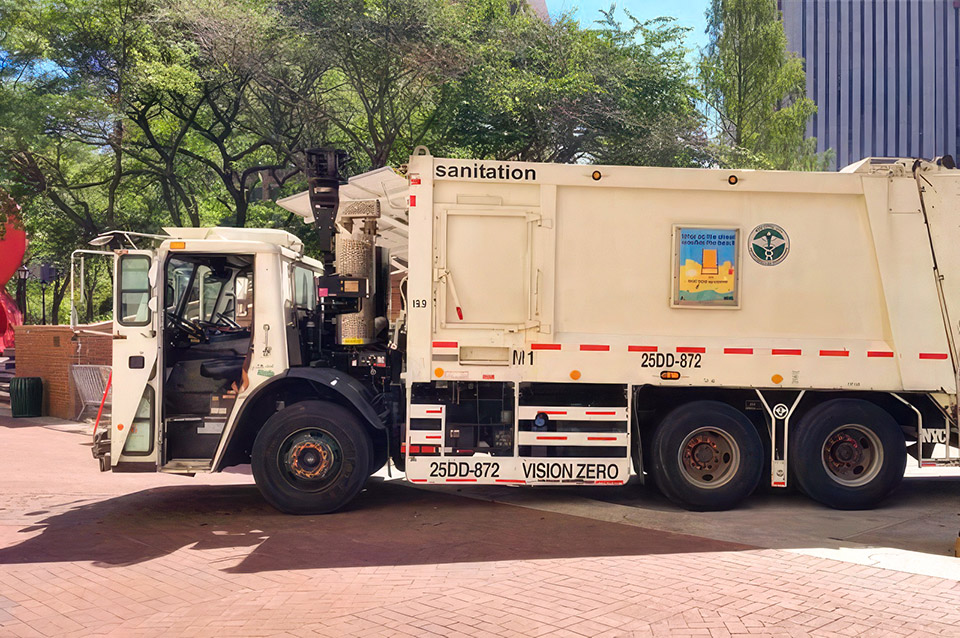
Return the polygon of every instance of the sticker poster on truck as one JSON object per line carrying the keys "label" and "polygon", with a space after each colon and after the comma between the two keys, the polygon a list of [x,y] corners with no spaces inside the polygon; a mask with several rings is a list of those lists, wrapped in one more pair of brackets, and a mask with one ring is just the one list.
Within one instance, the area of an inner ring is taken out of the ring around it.
{"label": "sticker poster on truck", "polygon": [[674,285],[673,306],[739,308],[738,264],[739,230],[734,228],[690,227],[678,226],[674,228],[675,245],[674,258]]}

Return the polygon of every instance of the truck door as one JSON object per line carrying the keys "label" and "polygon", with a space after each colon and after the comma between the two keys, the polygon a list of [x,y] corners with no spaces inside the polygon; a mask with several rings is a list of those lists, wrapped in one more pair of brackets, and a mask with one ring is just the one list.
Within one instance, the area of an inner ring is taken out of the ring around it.
{"label": "truck door", "polygon": [[112,362],[113,388],[111,446],[111,465],[116,467],[123,454],[125,461],[155,463],[156,419],[156,363],[158,350],[156,289],[157,273],[156,259],[151,251],[130,250],[117,252],[114,286],[114,328]]}

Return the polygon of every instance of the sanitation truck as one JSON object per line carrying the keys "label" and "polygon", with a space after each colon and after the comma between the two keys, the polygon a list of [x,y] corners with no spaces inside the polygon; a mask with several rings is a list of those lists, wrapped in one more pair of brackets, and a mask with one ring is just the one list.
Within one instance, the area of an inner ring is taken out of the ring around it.
{"label": "sanitation truck", "polygon": [[919,466],[958,465],[957,360],[960,314],[960,174],[949,157],[934,161],[872,158],[831,173],[571,165],[436,158],[420,147],[401,170],[384,168],[340,182],[337,153],[323,148],[308,153],[308,191],[277,202],[312,225],[321,249],[311,258],[298,238],[279,229],[171,228],[156,238],[114,233],[98,239],[116,258],[112,422],[98,429],[93,450],[102,470],[196,474],[248,463],[265,500],[285,513],[334,512],[355,498],[371,474],[390,462],[415,484],[529,486],[653,484],[673,502],[692,510],[732,509],[764,480],[777,489],[793,485],[823,504],[843,509],[872,508],[900,484],[908,457]]}

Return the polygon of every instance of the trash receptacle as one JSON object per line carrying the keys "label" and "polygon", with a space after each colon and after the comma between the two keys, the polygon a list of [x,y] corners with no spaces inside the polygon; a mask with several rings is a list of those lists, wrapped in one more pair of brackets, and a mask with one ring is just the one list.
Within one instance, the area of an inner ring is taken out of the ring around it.
{"label": "trash receptacle", "polygon": [[42,379],[38,377],[14,377],[10,382],[11,413],[13,417],[38,417],[42,415],[43,387]]}

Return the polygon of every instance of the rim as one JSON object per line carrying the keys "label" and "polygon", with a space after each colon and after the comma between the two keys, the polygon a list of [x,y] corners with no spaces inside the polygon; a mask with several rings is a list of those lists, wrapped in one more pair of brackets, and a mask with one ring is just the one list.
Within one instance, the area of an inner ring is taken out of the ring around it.
{"label": "rim", "polygon": [[834,429],[825,439],[822,448],[821,458],[823,466],[830,478],[841,485],[856,487],[867,484],[877,476],[883,464],[883,449],[878,437],[871,429],[859,424],[845,424]]}
{"label": "rim", "polygon": [[731,434],[722,429],[714,427],[703,427],[693,431],[687,436],[680,447],[678,458],[680,468],[685,479],[697,487],[705,489],[716,489],[726,484],[736,476],[740,465],[740,451],[735,439]]}
{"label": "rim", "polygon": [[326,430],[312,428],[297,431],[286,437],[279,447],[277,458],[280,474],[289,485],[301,491],[310,492],[320,491],[328,487],[338,479],[343,469],[343,452],[338,440]]}

